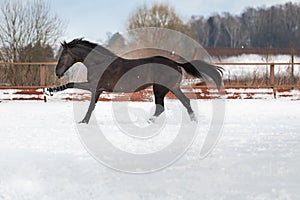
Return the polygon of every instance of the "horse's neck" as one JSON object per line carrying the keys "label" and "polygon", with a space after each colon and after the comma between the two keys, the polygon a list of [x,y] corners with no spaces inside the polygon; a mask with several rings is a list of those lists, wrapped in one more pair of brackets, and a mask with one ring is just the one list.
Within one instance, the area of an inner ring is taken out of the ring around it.
{"label": "horse's neck", "polygon": [[119,57],[115,56],[109,56],[96,51],[91,51],[84,60],[83,63],[86,66],[87,70],[87,78],[89,82],[93,82],[98,80],[111,63]]}
{"label": "horse's neck", "polygon": [[96,46],[95,48],[91,49],[84,49],[86,50],[85,55],[86,53],[83,63],[88,67],[86,68],[93,67],[96,65],[105,65],[113,60],[117,58],[117,56],[113,53],[106,49],[100,46]]}
{"label": "horse's neck", "polygon": [[83,64],[88,68],[96,68],[108,66],[111,63],[116,59],[119,57],[115,56],[109,56],[97,53],[98,52],[92,52],[84,59]]}

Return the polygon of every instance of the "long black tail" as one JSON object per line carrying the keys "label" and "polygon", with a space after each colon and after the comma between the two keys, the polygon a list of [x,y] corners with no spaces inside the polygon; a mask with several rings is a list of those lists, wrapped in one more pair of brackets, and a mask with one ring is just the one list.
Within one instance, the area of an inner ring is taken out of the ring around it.
{"label": "long black tail", "polygon": [[210,77],[215,83],[219,91],[220,91],[223,85],[222,82],[223,68],[218,66],[212,65],[203,61],[199,60],[192,60],[192,61],[184,63],[179,63],[179,66],[183,67],[186,72],[191,75],[195,77],[200,78],[202,77],[201,74],[202,73]]}

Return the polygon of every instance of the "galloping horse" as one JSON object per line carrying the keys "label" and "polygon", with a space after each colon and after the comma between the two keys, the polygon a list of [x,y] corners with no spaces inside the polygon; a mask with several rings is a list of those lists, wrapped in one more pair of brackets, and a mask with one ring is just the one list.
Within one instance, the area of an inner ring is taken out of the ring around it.
{"label": "galloping horse", "polygon": [[180,88],[180,84],[182,79],[182,68],[190,75],[200,78],[202,73],[211,78],[215,83],[220,92],[222,85],[222,68],[217,66],[212,65],[200,60],[187,61],[183,64],[162,56],[158,56],[136,59],[126,59],[116,55],[107,49],[101,46],[82,39],[75,39],[68,43],[64,42],[61,44],[63,48],[56,67],[56,74],[58,78],[62,77],[64,74],[74,63],[79,62],[83,63],[87,69],[87,82],[78,83],[70,82],[62,86],[46,89],[51,95],[55,92],[64,90],[68,88],[75,88],[87,90],[92,93],[89,108],[84,118],[80,123],[88,123],[90,119],[92,111],[93,111],[101,93],[105,91],[108,92],[134,92],[153,86],[156,108],[154,115],[149,120],[149,122],[154,122],[156,118],[164,111],[164,96],[170,91],[178,98],[185,107],[192,121],[197,121],[196,117],[190,105],[190,101],[183,93]]}

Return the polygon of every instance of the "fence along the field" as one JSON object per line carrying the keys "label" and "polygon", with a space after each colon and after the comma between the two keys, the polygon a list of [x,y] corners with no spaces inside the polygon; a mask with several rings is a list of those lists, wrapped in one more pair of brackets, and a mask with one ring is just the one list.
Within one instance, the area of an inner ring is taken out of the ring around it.
{"label": "fence along the field", "polygon": [[291,63],[279,62],[271,62],[267,63],[263,62],[239,63],[238,62],[226,63],[216,63],[216,65],[222,66],[225,70],[223,79],[225,83],[225,86],[233,87],[242,87],[246,86],[255,87],[300,87],[300,63],[296,63],[292,62]]}
{"label": "fence along the field", "polygon": [[[225,86],[230,87],[241,87],[245,86],[258,87],[274,87],[278,86],[291,87],[300,87],[300,63],[268,63],[260,62],[258,63],[217,63],[215,64],[225,68],[224,78]],[[55,68],[56,62],[38,63],[9,63],[0,63],[0,86],[49,86],[61,84],[64,80],[57,79],[55,75]],[[234,72],[234,68],[239,68],[238,73]]]}
{"label": "fence along the field", "polygon": [[24,63],[16,63],[4,62],[0,62],[0,85],[5,86],[40,86],[55,85],[60,83],[60,82],[55,76],[55,68],[56,62],[46,62]]}

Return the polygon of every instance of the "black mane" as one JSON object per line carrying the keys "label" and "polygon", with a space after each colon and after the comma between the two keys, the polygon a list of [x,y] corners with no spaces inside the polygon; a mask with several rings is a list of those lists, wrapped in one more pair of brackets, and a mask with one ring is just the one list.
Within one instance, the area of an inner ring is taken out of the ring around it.
{"label": "black mane", "polygon": [[78,45],[82,45],[89,48],[90,49],[96,50],[96,51],[108,56],[117,56],[114,53],[100,45],[91,42],[86,40],[83,40],[83,38],[77,38],[68,43],[65,41],[62,43],[61,44],[64,49],[68,49],[76,47]]}
{"label": "black mane", "polygon": [[86,40],[83,40],[83,38],[78,38],[76,39],[75,39],[68,43],[65,41],[62,43],[60,44],[64,47],[62,48],[72,48],[76,46],[77,45],[82,45],[92,48],[96,48],[94,47],[98,46],[98,44],[90,42]]}

